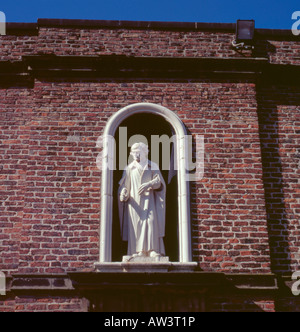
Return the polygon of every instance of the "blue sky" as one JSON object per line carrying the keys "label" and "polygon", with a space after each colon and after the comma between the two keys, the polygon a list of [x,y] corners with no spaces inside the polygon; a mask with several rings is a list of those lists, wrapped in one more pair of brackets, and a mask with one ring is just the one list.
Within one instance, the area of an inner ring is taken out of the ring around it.
{"label": "blue sky", "polygon": [[0,11],[5,13],[7,22],[36,22],[38,18],[56,18],[79,19],[153,21],[207,22],[233,23],[238,19],[255,19],[257,28],[286,29],[290,29],[294,21],[291,18],[293,12],[300,11],[300,0],[150,0],[36,0],[1,0],[0,5]]}

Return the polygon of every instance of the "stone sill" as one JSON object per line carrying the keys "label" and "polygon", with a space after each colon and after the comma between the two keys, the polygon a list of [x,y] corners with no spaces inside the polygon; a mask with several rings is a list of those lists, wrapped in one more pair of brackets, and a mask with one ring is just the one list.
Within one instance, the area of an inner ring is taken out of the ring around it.
{"label": "stone sill", "polygon": [[138,262],[134,263],[122,262],[118,263],[96,263],[95,268],[96,272],[105,273],[122,273],[126,272],[135,273],[166,273],[170,272],[174,273],[179,272],[181,273],[186,272],[184,273],[194,272],[198,266],[197,262],[183,263],[166,262],[146,263]]}

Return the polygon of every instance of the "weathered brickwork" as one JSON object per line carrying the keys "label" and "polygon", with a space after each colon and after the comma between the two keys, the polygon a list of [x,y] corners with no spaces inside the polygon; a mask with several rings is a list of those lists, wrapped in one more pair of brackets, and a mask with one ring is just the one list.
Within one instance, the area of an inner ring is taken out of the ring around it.
{"label": "weathered brickwork", "polygon": [[[98,232],[100,216],[100,188],[101,172],[97,169],[96,160],[99,151],[96,146],[97,139],[101,134],[107,120],[112,114],[128,104],[139,102],[150,102],[164,105],[178,114],[191,132],[205,137],[205,175],[202,181],[193,186],[193,222],[194,256],[204,270],[232,271],[249,272],[270,272],[266,219],[256,107],[255,88],[253,84],[185,82],[181,83],[95,83],[86,85],[74,83],[48,84],[36,82],[34,92],[29,94],[27,102],[32,104],[33,108],[25,118],[27,131],[25,152],[27,160],[21,160],[26,168],[20,187],[27,192],[16,209],[7,204],[7,211],[22,212],[20,232],[21,239],[19,272],[59,273],[69,269],[88,267],[98,259]],[[12,169],[18,161],[19,154],[13,154]],[[18,201],[12,196],[15,205]]]}
{"label": "weathered brickwork", "polygon": [[228,57],[232,58],[250,56],[266,56],[270,58],[271,63],[300,65],[299,53],[300,41],[290,40],[291,36],[286,37],[279,37],[265,36],[265,30],[257,30],[258,39],[253,53],[249,51],[235,50],[232,46],[232,42],[235,38],[234,29],[226,27],[227,31],[218,30],[214,31],[188,28],[190,29],[145,29],[116,27],[112,28],[103,28],[104,23],[100,24],[99,28],[73,27],[75,28],[48,26],[41,19],[33,36],[1,36],[0,60],[20,60],[24,55],[39,54],[74,55],[110,55],[115,54],[120,55],[135,56],[206,57]]}
{"label": "weathered brickwork", "polygon": [[9,299],[0,302],[0,311],[3,312],[82,312],[86,311],[86,305],[85,301],[79,298],[74,298],[66,296],[62,297],[56,296],[48,297],[50,296],[42,296],[37,296],[32,297],[26,296],[17,296],[13,299]]}
{"label": "weathered brickwork", "polygon": [[[127,78],[60,79],[33,77],[33,86],[18,86],[18,81],[8,86],[2,80],[0,91],[0,251],[0,269],[9,276],[15,273],[30,274],[60,274],[92,268],[99,256],[99,239],[101,172],[95,163],[100,152],[97,141],[110,117],[120,109],[133,103],[146,102],[163,105],[178,115],[192,135],[203,135],[205,139],[205,172],[202,180],[191,184],[192,239],[193,257],[203,272],[244,273],[265,273],[288,274],[300,268],[299,237],[300,191],[299,183],[300,147],[300,88],[298,84],[279,83],[261,79],[258,75],[215,78]],[[277,38],[275,32],[265,39],[266,32],[258,31],[255,51],[237,51],[232,46],[234,31],[189,29],[95,28],[57,27],[40,24],[35,33],[0,36],[0,61],[21,61],[24,56],[49,54],[59,56],[125,55],[143,57],[246,58],[265,57],[273,65],[289,64],[297,67],[300,63],[300,40]],[[81,300],[71,296],[64,299],[43,297],[0,300],[0,311],[28,311],[83,310]],[[250,309],[270,311],[276,310],[273,297],[256,296],[252,299],[240,298],[229,301],[218,299],[210,306],[218,311],[247,310],[247,302]]]}

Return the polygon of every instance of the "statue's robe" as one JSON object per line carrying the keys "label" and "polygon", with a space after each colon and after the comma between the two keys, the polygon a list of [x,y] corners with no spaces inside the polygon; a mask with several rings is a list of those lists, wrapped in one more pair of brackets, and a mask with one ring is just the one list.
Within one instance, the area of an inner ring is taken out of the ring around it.
{"label": "statue's robe", "polygon": [[[128,165],[119,184],[120,185],[118,194],[119,200],[119,214],[121,225],[121,236],[123,241],[128,241],[128,255],[132,255],[141,252],[145,253],[153,251],[165,256],[165,249],[163,239],[165,235],[165,212],[166,190],[166,185],[158,166],[149,160],[144,169],[138,162],[134,161]],[[139,195],[138,191],[142,184],[152,181],[151,189]],[[127,190],[128,196],[126,202],[120,202],[120,194],[125,187]]]}

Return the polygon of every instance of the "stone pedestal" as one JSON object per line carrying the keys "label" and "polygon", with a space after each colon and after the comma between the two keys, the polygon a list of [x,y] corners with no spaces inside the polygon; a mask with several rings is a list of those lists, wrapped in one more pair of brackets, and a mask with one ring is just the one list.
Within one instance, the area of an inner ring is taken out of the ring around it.
{"label": "stone pedestal", "polygon": [[168,272],[168,271],[172,264],[169,261],[169,257],[159,256],[155,257],[143,256],[123,256],[123,259],[122,266],[125,272]]}
{"label": "stone pedestal", "polygon": [[152,257],[146,256],[123,256],[123,263],[140,263],[144,264],[161,263],[169,263],[169,257],[163,256]]}

